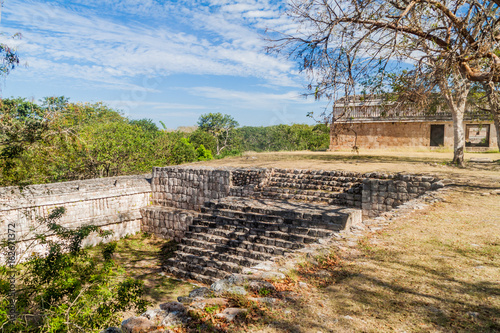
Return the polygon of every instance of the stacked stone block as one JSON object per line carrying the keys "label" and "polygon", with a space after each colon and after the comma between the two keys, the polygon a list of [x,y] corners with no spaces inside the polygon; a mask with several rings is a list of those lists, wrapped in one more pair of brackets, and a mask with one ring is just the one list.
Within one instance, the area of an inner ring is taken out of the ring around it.
{"label": "stacked stone block", "polygon": [[150,233],[165,239],[173,239],[177,242],[180,242],[188,228],[193,223],[193,219],[198,216],[198,212],[173,208],[156,206],[141,208],[142,218],[141,229],[143,232]]}
{"label": "stacked stone block", "polygon": [[[21,188],[17,187],[8,187],[0,188],[0,239],[7,238],[8,224],[13,225],[10,230],[15,230],[16,240],[21,242],[18,246],[18,253],[24,253],[24,246],[35,236],[30,228],[38,226],[37,218],[45,218],[57,207],[64,207],[67,211],[58,222],[65,227],[73,228],[89,224],[101,226],[105,230],[113,231],[114,235],[106,240],[120,238],[140,231],[141,219],[140,209],[150,203],[151,197],[150,175],[133,176],[114,177],[50,184],[32,185]],[[84,245],[94,245],[104,240],[97,235],[92,235],[84,241]],[[42,232],[47,229],[39,227],[37,232]]]}
{"label": "stacked stone block", "polygon": [[342,230],[361,221],[361,210],[341,208],[332,209],[330,206],[265,199],[228,198],[207,202],[182,239],[175,257],[168,260],[164,269],[181,278],[192,279],[209,284],[232,273],[241,272],[244,267],[250,267],[297,249],[316,241],[322,237],[329,237],[334,232]]}
{"label": "stacked stone block", "polygon": [[410,200],[414,199],[428,191],[437,189],[443,187],[443,183],[434,177],[428,176],[404,175],[399,174],[395,175],[382,175],[376,174],[369,178],[363,179],[362,200],[362,207],[364,215],[373,217],[378,215],[383,212],[388,211]]}
{"label": "stacked stone block", "polygon": [[152,184],[153,200],[153,205],[156,205],[191,210],[199,210],[207,200],[223,198],[230,194],[231,172],[225,169],[182,167],[155,167],[153,170]]}

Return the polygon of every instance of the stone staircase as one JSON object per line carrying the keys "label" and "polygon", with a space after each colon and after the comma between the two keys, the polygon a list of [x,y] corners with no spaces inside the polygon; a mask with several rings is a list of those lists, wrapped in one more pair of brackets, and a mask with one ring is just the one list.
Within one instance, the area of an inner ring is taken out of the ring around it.
{"label": "stone staircase", "polygon": [[360,210],[302,202],[264,199],[229,197],[207,202],[184,235],[173,258],[168,259],[164,267],[166,271],[180,278],[195,280],[209,284],[232,273],[240,272],[245,267],[250,267],[300,248],[321,238],[330,236],[361,220]]}
{"label": "stone staircase", "polygon": [[274,169],[272,174],[268,179],[266,185],[253,194],[254,197],[263,197],[275,199],[295,200],[336,205],[352,205],[355,195],[361,197],[362,181],[358,174],[340,171],[301,170]]}

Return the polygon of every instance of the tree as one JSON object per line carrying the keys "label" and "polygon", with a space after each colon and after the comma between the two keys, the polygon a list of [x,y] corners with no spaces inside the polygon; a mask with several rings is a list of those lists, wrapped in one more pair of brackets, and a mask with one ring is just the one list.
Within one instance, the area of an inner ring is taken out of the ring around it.
{"label": "tree", "polygon": [[[0,69],[0,75],[5,76],[9,74],[17,65],[19,65],[20,60],[16,50],[4,43],[0,43],[0,56],[1,60]],[[21,34],[18,33],[10,37],[16,39],[21,38]]]}
{"label": "tree", "polygon": [[383,1],[379,0],[292,0],[287,13],[300,25],[297,33],[284,33],[272,40],[271,51],[284,52],[300,61],[301,69],[310,74],[311,82],[308,87],[316,98],[326,97],[335,100],[339,95],[350,96],[355,95],[360,82],[370,80],[374,91],[381,87],[387,74],[409,67],[413,80],[409,89],[414,95],[431,93],[438,89],[445,99],[454,121],[454,163],[464,166],[464,149],[465,143],[463,120],[468,92],[472,81],[489,79],[498,82],[500,61],[493,51],[498,49],[500,38],[498,12],[500,0],[489,1],[467,0],[462,1],[406,0]]}
{"label": "tree", "polygon": [[198,125],[201,130],[207,132],[211,134],[215,137],[216,141],[216,155],[220,155],[222,151],[229,146],[233,129],[239,125],[230,115],[218,113],[211,113],[200,116],[198,121]]}
{"label": "tree", "polygon": [[[6,266],[0,265],[0,330],[7,333],[22,332],[97,332],[106,327],[119,325],[121,314],[126,311],[143,312],[149,303],[143,299],[143,282],[132,278],[118,281],[116,271],[120,268],[113,260],[112,256],[117,244],[112,242],[103,246],[102,252],[94,254],[82,245],[82,241],[92,233],[96,233],[106,238],[111,233],[93,225],[86,225],[68,229],[57,222],[65,212],[64,207],[57,207],[46,217],[37,217],[33,232],[26,235],[25,243],[28,247],[23,251],[29,257],[21,265],[20,260],[23,256],[14,257],[17,261],[8,261]],[[14,273],[17,281],[15,308],[19,314],[17,318],[9,318],[9,304],[12,296],[10,288],[11,278]],[[0,253],[8,253],[12,245],[8,240],[2,239],[0,243]],[[47,250],[45,254],[37,254],[32,251],[40,251],[40,246]]]}

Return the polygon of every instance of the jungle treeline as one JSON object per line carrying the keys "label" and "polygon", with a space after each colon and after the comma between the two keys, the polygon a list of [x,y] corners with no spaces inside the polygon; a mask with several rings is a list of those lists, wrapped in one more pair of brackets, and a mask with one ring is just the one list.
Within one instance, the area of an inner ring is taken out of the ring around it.
{"label": "jungle treeline", "polygon": [[36,184],[133,174],[150,172],[153,166],[164,166],[240,155],[246,151],[262,152],[267,151],[326,150],[329,142],[329,130],[326,124],[308,125],[304,124],[280,125],[265,127],[238,127],[238,122],[228,115],[212,114],[201,115],[196,130],[191,132],[167,130],[165,124],[161,129],[150,119],[129,119],[119,112],[101,103],[74,103],[63,97],[47,97],[37,103],[20,97],[0,100],[0,186]]}

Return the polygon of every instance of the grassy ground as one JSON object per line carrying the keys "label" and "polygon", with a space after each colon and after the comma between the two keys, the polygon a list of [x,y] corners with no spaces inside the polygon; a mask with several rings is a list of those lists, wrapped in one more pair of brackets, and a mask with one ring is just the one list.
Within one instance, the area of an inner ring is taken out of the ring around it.
{"label": "grassy ground", "polygon": [[[176,301],[178,296],[186,296],[192,289],[197,288],[195,285],[165,276],[161,271],[162,262],[171,257],[175,249],[175,245],[172,241],[168,241],[151,235],[140,233],[123,239],[117,242],[117,247],[113,259],[121,268],[119,272],[121,278],[132,277],[144,281],[145,293],[145,299],[152,303],[149,308],[159,308],[159,304],[172,301]],[[134,315],[134,313],[124,313],[122,318],[127,318]],[[102,246],[97,246],[90,251],[100,251]]]}
{"label": "grassy ground", "polygon": [[[448,186],[444,201],[415,212],[409,216],[395,219],[380,231],[368,233],[362,238],[347,238],[329,250],[339,255],[340,261],[332,261],[333,269],[329,270],[321,265],[298,266],[292,281],[298,289],[298,281],[306,282],[310,287],[298,290],[302,297],[269,310],[273,321],[242,330],[265,332],[500,332],[500,195],[489,194],[494,190],[500,189],[500,162],[469,164],[467,168],[461,169],[445,165],[452,155],[447,152],[396,151],[392,152],[372,152],[368,154],[336,153],[293,153],[249,154],[242,157],[209,162],[204,165],[214,165],[331,169],[349,170],[362,172],[375,171],[428,173],[450,179],[453,184]],[[487,157],[494,161],[500,159],[500,154],[474,154],[466,157]],[[318,284],[318,276],[326,279]]]}

